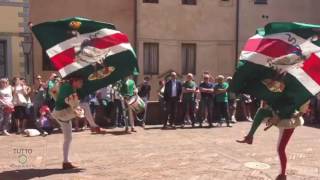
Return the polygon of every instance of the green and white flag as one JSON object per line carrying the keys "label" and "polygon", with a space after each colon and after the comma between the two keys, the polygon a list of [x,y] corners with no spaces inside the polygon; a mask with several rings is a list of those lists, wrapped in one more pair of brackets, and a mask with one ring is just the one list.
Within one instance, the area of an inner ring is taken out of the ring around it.
{"label": "green and white flag", "polygon": [[55,68],[60,74],[63,79],[73,75],[79,75],[85,78],[83,90],[84,93],[90,93],[115,82],[122,78],[135,73],[138,71],[138,67],[135,53],[130,44],[127,35],[117,30],[114,25],[78,17],[49,22],[45,22],[32,27],[32,31],[40,43],[41,47],[45,50]]}
{"label": "green and white flag", "polygon": [[285,117],[291,116],[294,110],[297,109],[313,96],[320,92],[320,41],[319,37],[320,31],[320,25],[285,22],[268,23],[264,28],[258,29],[256,34],[248,40],[241,53],[237,69],[233,77],[233,81],[230,88],[237,93],[245,93],[250,94],[260,99],[266,100],[273,108],[280,113],[280,116]]}

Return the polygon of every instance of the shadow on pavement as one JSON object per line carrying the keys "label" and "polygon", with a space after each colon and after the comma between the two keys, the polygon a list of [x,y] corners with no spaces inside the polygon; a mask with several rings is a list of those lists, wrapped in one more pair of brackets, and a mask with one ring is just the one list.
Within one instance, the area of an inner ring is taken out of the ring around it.
{"label": "shadow on pavement", "polygon": [[175,128],[170,127],[164,128],[162,126],[160,127],[145,127],[144,130],[162,130],[166,131],[169,130],[170,131],[171,130],[175,130],[179,127]]}
{"label": "shadow on pavement", "polygon": [[18,170],[4,171],[0,173],[0,179],[3,180],[26,180],[34,178],[41,178],[55,174],[65,174],[78,173],[83,171],[85,169],[73,169],[69,170],[55,169],[20,169],[22,170]]}
{"label": "shadow on pavement", "polygon": [[309,127],[316,128],[320,129],[320,123],[319,122],[315,123],[313,123],[307,122],[303,125]]}
{"label": "shadow on pavement", "polygon": [[213,128],[211,129],[218,128],[225,128],[225,126],[220,127],[218,126],[209,127],[206,125],[202,127],[197,126],[193,127],[189,126],[190,125],[183,127],[182,127],[179,125],[177,125],[176,128],[173,128],[169,127],[165,129],[164,129],[161,127],[145,127],[144,130],[166,130],[164,131],[169,130],[175,130],[179,129],[181,130],[196,129],[209,129]]}
{"label": "shadow on pavement", "polygon": [[143,129],[146,130],[151,130],[158,129],[162,129],[162,126],[147,126]]}
{"label": "shadow on pavement", "polygon": [[119,131],[109,131],[105,134],[109,134],[117,136],[122,135],[129,135],[135,132],[131,132]]}

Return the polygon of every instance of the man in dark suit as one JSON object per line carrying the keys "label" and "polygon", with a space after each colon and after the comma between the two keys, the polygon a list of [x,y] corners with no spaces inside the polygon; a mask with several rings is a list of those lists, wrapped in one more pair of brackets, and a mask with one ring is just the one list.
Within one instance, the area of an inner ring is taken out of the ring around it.
{"label": "man in dark suit", "polygon": [[[176,118],[177,114],[178,102],[179,102],[182,91],[182,84],[178,79],[177,81],[177,76],[175,72],[172,72],[171,75],[171,80],[168,81],[165,85],[164,95],[164,99],[166,103],[168,116],[169,116],[169,122],[171,127],[175,128]],[[164,123],[163,128],[165,128],[167,127],[167,123],[168,119],[167,117]]]}

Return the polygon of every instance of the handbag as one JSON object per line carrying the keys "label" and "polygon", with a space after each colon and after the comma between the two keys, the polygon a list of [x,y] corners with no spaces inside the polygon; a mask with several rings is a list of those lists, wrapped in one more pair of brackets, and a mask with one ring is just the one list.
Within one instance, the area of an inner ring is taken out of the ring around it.
{"label": "handbag", "polygon": [[15,101],[15,105],[26,105],[28,103],[26,97],[22,94],[18,93],[16,96]]}
{"label": "handbag", "polygon": [[11,114],[10,113],[14,112],[14,107],[12,106],[6,106],[3,108],[3,112],[7,114]]}

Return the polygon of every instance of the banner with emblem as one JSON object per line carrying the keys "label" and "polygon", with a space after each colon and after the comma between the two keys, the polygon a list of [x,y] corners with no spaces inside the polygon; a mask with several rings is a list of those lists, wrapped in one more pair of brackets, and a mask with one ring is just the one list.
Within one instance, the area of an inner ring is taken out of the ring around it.
{"label": "banner with emblem", "polygon": [[250,37],[245,45],[241,53],[236,71],[233,77],[233,81],[230,87],[234,92],[250,94],[259,99],[267,101],[281,116],[286,117],[291,116],[292,112],[301,106],[314,95],[320,92],[320,25],[309,24],[289,22],[275,22],[267,24],[264,28],[259,28],[254,36]]}
{"label": "banner with emblem", "polygon": [[81,90],[83,94],[88,94],[117,81],[120,79],[138,72],[138,66],[135,53],[128,39],[127,35],[117,30],[114,25],[108,23],[96,21],[79,17],[74,17],[55,21],[46,22],[32,26],[32,31],[42,47],[46,52],[57,71],[58,71],[62,78],[67,78],[73,75],[81,76],[85,78],[84,86]]}

